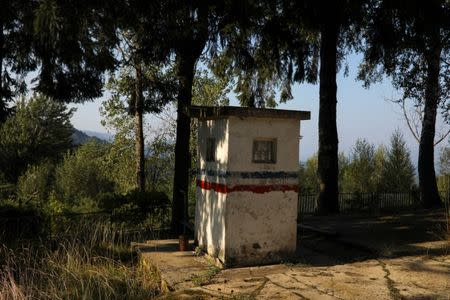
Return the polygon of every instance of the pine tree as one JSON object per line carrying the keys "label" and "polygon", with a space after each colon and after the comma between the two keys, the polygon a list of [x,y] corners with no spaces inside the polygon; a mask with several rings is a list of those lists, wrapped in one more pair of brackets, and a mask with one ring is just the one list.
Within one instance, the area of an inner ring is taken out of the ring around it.
{"label": "pine tree", "polygon": [[0,123],[3,123],[14,110],[10,105],[14,98],[26,91],[25,77],[28,73],[36,68],[36,62],[33,56],[32,46],[33,38],[33,12],[35,8],[35,2],[23,0],[11,0],[7,1],[1,1],[0,20]]}
{"label": "pine tree", "polygon": [[50,98],[40,95],[36,95],[28,100],[23,99],[17,102],[17,110],[15,115],[7,119],[7,121],[0,126],[0,168],[8,178],[9,181],[15,183],[20,175],[27,169],[28,165],[36,164],[41,162],[45,159],[50,160],[56,160],[62,156],[66,151],[72,147],[72,139],[73,127],[69,121],[75,109],[69,109],[63,104],[57,102]]}
{"label": "pine tree", "polygon": [[383,169],[382,176],[383,183],[382,186],[384,191],[391,192],[409,192],[414,182],[414,168],[411,161],[410,154],[405,141],[401,132],[397,130],[392,135],[390,141],[390,147],[387,153],[386,161]]}
{"label": "pine tree", "polygon": [[37,6],[34,10],[33,35],[33,54],[37,62],[37,76],[33,80],[37,83],[34,90],[51,97],[57,101],[82,103],[102,96],[104,81],[104,72],[115,69],[116,63],[114,55],[116,20],[112,13],[113,9],[108,5],[97,1],[80,0],[45,0],[37,2]]}
{"label": "pine tree", "polygon": [[434,165],[434,145],[436,116],[439,105],[446,107],[450,88],[448,72],[448,62],[450,58],[450,3],[444,0],[418,1],[385,0],[387,1],[375,1],[368,14],[368,25],[364,35],[368,46],[364,49],[365,57],[359,76],[367,85],[374,81],[381,79],[383,74],[390,76],[395,87],[403,92],[402,100],[412,99],[418,103],[424,102],[424,113],[420,140],[418,166],[420,194],[424,207],[428,208],[442,205],[437,187]]}
{"label": "pine tree", "polygon": [[323,214],[335,213],[339,211],[338,198],[338,139],[336,121],[337,86],[336,75],[347,51],[359,42],[358,36],[363,23],[363,17],[367,1],[278,1],[250,2],[250,15],[241,24],[235,35],[231,35],[230,43],[225,51],[225,57],[218,67],[231,66],[232,74],[238,77],[237,91],[242,105],[255,106],[272,106],[276,104],[274,90],[279,91],[281,102],[292,99],[291,84],[298,82],[316,83],[318,76],[320,85],[319,98],[319,137],[318,168],[320,192],[318,199],[319,212]]}
{"label": "pine tree", "polygon": [[140,1],[129,1],[130,12],[122,20],[136,32],[136,41],[141,47],[141,53],[143,60],[157,61],[163,63],[173,62],[174,72],[177,79],[177,127],[175,149],[175,163],[172,216],[172,228],[174,232],[181,232],[182,228],[181,222],[187,209],[188,188],[190,176],[190,154],[189,150],[190,132],[190,118],[187,112],[192,102],[192,89],[197,62],[205,55],[204,50],[208,44],[213,49],[217,37],[218,25],[224,8],[222,2],[208,1],[150,1],[144,4]]}
{"label": "pine tree", "polygon": [[375,176],[374,178],[376,164],[375,161],[375,146],[364,139],[358,139],[355,144],[350,157],[350,162],[345,174],[344,184],[344,189],[348,192],[368,193],[376,191]]}

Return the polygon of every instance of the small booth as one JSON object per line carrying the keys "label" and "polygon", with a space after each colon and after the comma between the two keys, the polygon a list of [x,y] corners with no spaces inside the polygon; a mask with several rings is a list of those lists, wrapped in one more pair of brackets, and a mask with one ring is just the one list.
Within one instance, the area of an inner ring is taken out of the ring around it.
{"label": "small booth", "polygon": [[198,166],[195,223],[195,233],[199,246],[211,256],[219,259],[225,266],[236,266],[253,265],[276,262],[295,253],[297,237],[297,217],[300,120],[310,120],[310,112],[286,110],[236,107],[207,107],[191,106],[190,115],[198,120]]}

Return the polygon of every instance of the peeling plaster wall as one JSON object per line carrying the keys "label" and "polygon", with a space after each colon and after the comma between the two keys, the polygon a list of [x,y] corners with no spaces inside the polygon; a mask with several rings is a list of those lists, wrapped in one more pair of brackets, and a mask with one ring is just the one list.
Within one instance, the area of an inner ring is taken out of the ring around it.
{"label": "peeling plaster wall", "polygon": [[252,265],[279,261],[294,253],[296,249],[297,233],[297,193],[292,191],[287,192],[274,192],[259,194],[248,192],[238,192],[229,194],[227,198],[226,209],[227,213],[226,220],[228,227],[226,233],[226,256],[225,260],[228,265]]}
{"label": "peeling plaster wall", "polygon": [[[298,193],[294,191],[272,191],[264,193],[244,192],[234,192],[227,195],[226,208],[227,215],[226,220],[227,227],[226,236],[226,260],[228,265],[249,265],[274,261],[293,253],[296,249],[297,231],[297,205]],[[233,116],[229,120],[229,150],[228,171],[251,171],[284,172],[298,174],[299,162],[298,156],[300,128],[298,119],[275,119],[251,118],[241,119]],[[276,164],[252,163],[252,156],[253,140],[257,138],[277,138]],[[242,184],[248,184],[265,186],[298,185],[298,178],[276,178],[269,176],[266,178],[230,179],[227,185]]]}

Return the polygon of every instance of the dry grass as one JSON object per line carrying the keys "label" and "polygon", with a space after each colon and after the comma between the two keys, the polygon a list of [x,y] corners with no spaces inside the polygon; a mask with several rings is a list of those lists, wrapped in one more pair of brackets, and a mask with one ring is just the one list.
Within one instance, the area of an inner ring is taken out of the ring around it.
{"label": "dry grass", "polygon": [[447,200],[445,203],[445,223],[442,229],[442,237],[447,243],[446,250],[447,254],[450,253],[450,204]]}
{"label": "dry grass", "polygon": [[445,203],[445,224],[446,236],[445,236],[447,241],[450,241],[450,202],[448,201],[447,201],[443,203]]}
{"label": "dry grass", "polygon": [[159,293],[158,285],[159,280],[155,271],[148,267],[137,262],[136,256],[130,247],[129,241],[120,233],[114,232],[105,224],[91,225],[89,230],[80,225],[80,230],[76,232],[69,238],[51,241],[29,242],[16,245],[12,248],[4,245],[0,247],[0,300],[13,299],[149,299]]}

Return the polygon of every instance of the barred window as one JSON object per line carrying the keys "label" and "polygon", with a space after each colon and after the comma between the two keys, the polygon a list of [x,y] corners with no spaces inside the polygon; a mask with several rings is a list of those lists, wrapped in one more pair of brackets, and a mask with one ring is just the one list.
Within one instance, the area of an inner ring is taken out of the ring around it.
{"label": "barred window", "polygon": [[276,139],[257,139],[253,141],[253,156],[252,161],[255,163],[276,163]]}
{"label": "barred window", "polygon": [[206,161],[208,162],[212,162],[216,161],[216,143],[215,138],[207,138],[206,143]]}

